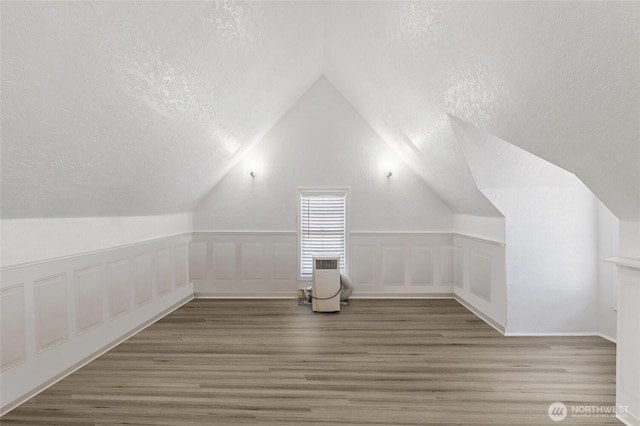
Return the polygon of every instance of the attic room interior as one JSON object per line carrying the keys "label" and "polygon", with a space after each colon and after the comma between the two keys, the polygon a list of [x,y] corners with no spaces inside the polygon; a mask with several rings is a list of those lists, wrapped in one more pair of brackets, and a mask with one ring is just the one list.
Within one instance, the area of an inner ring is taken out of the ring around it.
{"label": "attic room interior", "polygon": [[[640,2],[361,2],[339,1],[278,2],[35,2],[1,2],[0,253],[0,422],[4,425],[413,424],[640,424]],[[305,222],[335,219],[339,233],[322,239],[322,248],[339,254],[339,270],[353,283],[353,293],[338,313],[316,312],[298,301],[298,291],[312,285],[313,227]]]}

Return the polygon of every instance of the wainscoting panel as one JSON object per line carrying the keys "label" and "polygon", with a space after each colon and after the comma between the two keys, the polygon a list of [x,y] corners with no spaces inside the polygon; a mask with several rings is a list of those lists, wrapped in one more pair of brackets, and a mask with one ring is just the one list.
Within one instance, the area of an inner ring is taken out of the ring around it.
{"label": "wainscoting panel", "polygon": [[241,263],[242,267],[242,277],[243,281],[252,281],[261,280],[265,278],[264,245],[266,243],[260,242],[244,242],[240,243],[242,255]]}
{"label": "wainscoting panel", "polygon": [[[139,243],[1,269],[0,307],[1,311],[1,355],[0,390],[1,414],[9,410],[120,341],[146,324],[193,297],[193,285],[188,283],[177,286],[173,270],[180,257],[183,265],[180,279],[186,282],[188,251],[191,233]],[[155,281],[164,292],[159,298],[153,291]]]}
{"label": "wainscoting panel", "polygon": [[490,256],[485,254],[470,250],[469,255],[469,283],[470,291],[474,294],[488,302],[491,302],[491,273]]}
{"label": "wainscoting panel", "polygon": [[82,334],[102,325],[103,321],[103,294],[100,265],[96,265],[91,267],[82,269],[75,272],[74,284],[75,290],[75,306],[76,334]]}
{"label": "wainscoting panel", "polygon": [[434,278],[433,249],[429,247],[416,246],[411,248],[411,269],[410,273],[411,281],[411,285],[416,286],[426,286],[433,285]]}
{"label": "wainscoting panel", "polygon": [[36,345],[38,353],[48,350],[67,341],[69,333],[68,322],[68,307],[66,274],[59,274],[54,276],[37,280],[34,281],[35,295],[36,329]]}
{"label": "wainscoting panel", "polygon": [[121,316],[129,313],[130,309],[130,302],[131,296],[130,287],[130,268],[128,259],[121,259],[107,264],[107,272],[108,304],[109,320],[113,320]]}
{"label": "wainscoting panel", "polygon": [[[192,247],[197,246],[198,252],[192,254],[190,264],[197,269],[189,272],[195,287],[196,297],[296,297],[298,285],[297,278],[297,241],[295,232],[195,232]],[[211,253],[210,260],[206,265],[201,264],[203,253]],[[194,272],[198,278],[194,279]]]}
{"label": "wainscoting panel", "polygon": [[459,247],[452,247],[453,255],[452,259],[453,263],[452,267],[453,279],[454,287],[462,289],[463,287],[462,273],[463,269],[462,264],[462,249]]}
{"label": "wainscoting panel", "polygon": [[506,311],[506,282],[505,249],[504,244],[456,234],[453,238],[454,246],[453,256],[454,270],[454,291],[457,298],[469,308],[498,330],[504,333],[507,324]]}
{"label": "wainscoting panel", "polygon": [[[296,297],[296,289],[310,285],[310,280],[298,279],[297,232],[277,232],[203,231],[195,232],[190,250],[190,276],[194,284],[197,297]],[[454,262],[453,233],[395,233],[353,232],[348,235],[347,272],[355,286],[353,297],[430,297],[451,296],[453,292]]]}
{"label": "wainscoting panel", "polygon": [[208,265],[207,260],[211,257],[207,253],[207,242],[205,241],[194,242],[189,243],[189,276],[192,282],[204,282],[207,278],[207,269]]}
{"label": "wainscoting panel", "polygon": [[19,284],[0,290],[0,327],[1,325],[0,340],[4,343],[0,345],[0,357],[1,363],[0,372],[24,362],[26,358],[25,313],[25,305],[24,284]]}
{"label": "wainscoting panel", "polygon": [[376,287],[377,277],[375,276],[377,269],[375,266],[378,262],[376,256],[376,246],[372,244],[357,244],[352,242],[350,245],[350,260],[348,273],[353,282],[356,289],[360,289],[367,288],[372,289]]}
{"label": "wainscoting panel", "polygon": [[349,273],[354,283],[354,297],[435,297],[451,295],[453,291],[452,276],[452,234],[426,233],[396,233],[352,232],[349,236]]}
{"label": "wainscoting panel", "polygon": [[297,264],[296,259],[297,251],[295,242],[286,241],[288,242],[272,242],[272,272],[272,279],[275,281],[284,281],[291,282],[296,281],[297,273]]}
{"label": "wainscoting panel", "polygon": [[169,293],[172,289],[173,280],[174,280],[172,267],[173,263],[172,248],[166,248],[157,252],[155,257],[156,271],[156,296],[162,296]]}
{"label": "wainscoting panel", "polygon": [[382,246],[382,273],[383,279],[382,284],[385,286],[404,286],[405,282],[405,257],[402,247],[396,247]]}
{"label": "wainscoting panel", "polygon": [[134,261],[134,268],[135,272],[134,276],[135,282],[135,302],[137,307],[142,306],[151,301],[153,296],[153,283],[151,259],[151,253],[146,253],[136,257]]}
{"label": "wainscoting panel", "polygon": [[236,259],[237,245],[235,241],[221,242],[217,241],[213,243],[213,258],[214,276],[217,281],[232,281],[236,279],[237,275],[237,264]]}
{"label": "wainscoting panel", "polygon": [[182,244],[175,247],[175,263],[174,267],[175,275],[175,283],[176,287],[182,287],[188,284],[189,280],[188,271],[188,248],[187,244]]}
{"label": "wainscoting panel", "polygon": [[454,248],[450,245],[445,245],[440,247],[440,274],[440,278],[442,282],[450,283],[454,283],[453,266],[453,252]]}

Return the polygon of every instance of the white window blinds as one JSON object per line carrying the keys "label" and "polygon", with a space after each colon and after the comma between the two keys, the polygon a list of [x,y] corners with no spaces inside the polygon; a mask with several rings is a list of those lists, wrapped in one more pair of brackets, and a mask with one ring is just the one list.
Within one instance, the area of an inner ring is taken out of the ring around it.
{"label": "white window blinds", "polygon": [[308,277],[312,276],[312,255],[317,254],[340,254],[340,270],[345,270],[345,242],[346,220],[346,193],[306,193],[302,192],[300,196],[300,277]]}

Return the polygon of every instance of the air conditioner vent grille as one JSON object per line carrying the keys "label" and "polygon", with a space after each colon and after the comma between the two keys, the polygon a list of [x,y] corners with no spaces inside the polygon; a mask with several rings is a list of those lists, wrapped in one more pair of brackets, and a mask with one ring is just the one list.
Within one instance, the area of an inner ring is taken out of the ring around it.
{"label": "air conditioner vent grille", "polygon": [[338,269],[338,263],[337,259],[315,259],[315,269],[329,269],[334,270]]}

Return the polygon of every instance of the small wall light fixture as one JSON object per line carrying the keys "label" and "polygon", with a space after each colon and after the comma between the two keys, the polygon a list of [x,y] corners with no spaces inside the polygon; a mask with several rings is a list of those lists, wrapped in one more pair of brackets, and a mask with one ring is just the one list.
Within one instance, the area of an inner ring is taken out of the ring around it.
{"label": "small wall light fixture", "polygon": [[255,179],[257,175],[264,176],[263,161],[259,158],[251,158],[246,160],[244,164],[244,172],[248,174],[252,179]]}
{"label": "small wall light fixture", "polygon": [[392,172],[390,171],[388,171],[386,175],[387,178],[390,178],[392,176]]}

